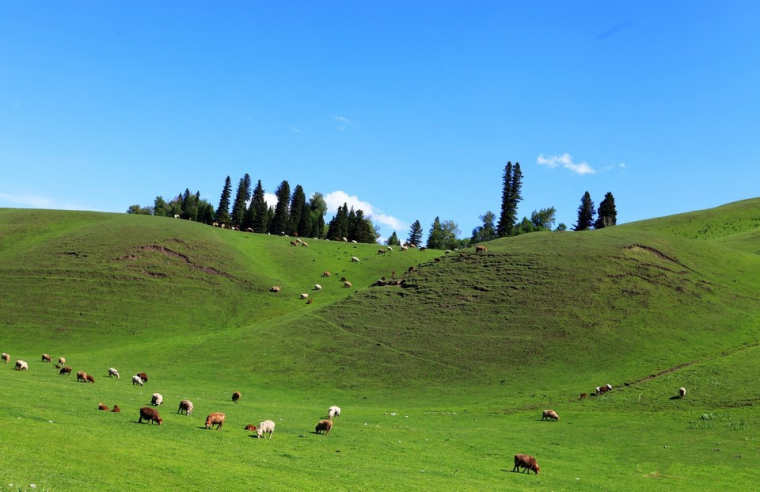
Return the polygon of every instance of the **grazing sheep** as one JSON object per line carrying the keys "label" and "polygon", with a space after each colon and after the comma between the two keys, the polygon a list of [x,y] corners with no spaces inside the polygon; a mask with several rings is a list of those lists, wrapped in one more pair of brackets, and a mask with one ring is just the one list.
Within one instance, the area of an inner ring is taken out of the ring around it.
{"label": "grazing sheep", "polygon": [[180,215],[179,214],[175,214],[174,213],[173,218],[178,219],[180,218]]}
{"label": "grazing sheep", "polygon": [[46,354],[42,354],[41,359],[42,362],[45,362],[50,363],[51,361],[51,357],[49,354],[45,353]]}
{"label": "grazing sheep", "polygon": [[387,250],[390,251],[394,250],[393,249],[391,246],[387,246]]}
{"label": "grazing sheep", "polygon": [[109,407],[101,402],[101,403],[98,404],[98,410],[103,411],[108,411],[109,409]]}
{"label": "grazing sheep", "polygon": [[542,420],[552,420],[557,421],[559,420],[559,416],[555,410],[548,409],[543,411]]}
{"label": "grazing sheep", "polygon": [[276,293],[280,292],[281,289],[280,286],[273,286],[268,290],[271,292]]}
{"label": "grazing sheep", "polygon": [[479,245],[477,246],[476,247],[476,253],[486,253],[488,250],[489,249],[485,246]]}
{"label": "grazing sheep", "polygon": [[344,242],[348,242],[348,239],[346,237],[342,237],[342,241]]}
{"label": "grazing sheep", "polygon": [[213,222],[212,225],[214,227],[219,227],[219,223],[217,222]]}
{"label": "grazing sheep", "polygon": [[350,288],[352,287],[352,283],[349,281],[344,281],[344,287],[346,288]]}
{"label": "grazing sheep", "polygon": [[331,276],[331,272],[327,271],[324,271],[322,275],[322,277],[329,277]]}
{"label": "grazing sheep", "polygon": [[65,365],[67,361],[65,357],[59,357],[58,359],[57,366],[63,366]]}
{"label": "grazing sheep", "polygon": [[343,282],[347,281],[347,278],[344,276],[340,278],[340,281]]}
{"label": "grazing sheep", "polygon": [[117,369],[113,368],[109,368],[108,371],[108,377],[115,377],[117,380],[120,379],[120,375]]}
{"label": "grazing sheep", "polygon": [[87,373],[84,371],[78,371],[77,374],[77,382],[86,382],[87,380]]}
{"label": "grazing sheep", "polygon": [[237,402],[241,397],[242,396],[240,392],[239,391],[235,391],[232,395],[232,400],[233,402]]}
{"label": "grazing sheep", "polygon": [[299,297],[301,298],[299,299],[306,299],[310,296],[309,295],[308,293],[301,293]]}
{"label": "grazing sheep", "polygon": [[334,423],[330,420],[320,420],[317,424],[315,428],[315,433],[328,435]]}
{"label": "grazing sheep", "polygon": [[328,410],[328,415],[332,420],[332,418],[340,416],[341,412],[341,408],[337,406],[330,406]]}
{"label": "grazing sheep", "polygon": [[142,407],[140,410],[140,415],[138,423],[141,423],[143,419],[151,423],[155,422],[160,426],[163,420],[159,415],[158,411],[150,407]]}
{"label": "grazing sheep", "polygon": [[111,411],[111,412],[116,413],[120,413],[120,407],[118,405],[114,405]]}
{"label": "grazing sheep", "polygon": [[386,252],[386,250],[382,249],[378,249],[377,252],[377,254],[385,254]]}
{"label": "grazing sheep", "polygon": [[208,429],[215,425],[217,426],[217,430],[220,430],[224,422],[226,415],[220,412],[215,412],[208,415],[205,422],[205,428]]}
{"label": "grazing sheep", "polygon": [[521,454],[516,454],[514,457],[514,465],[513,472],[517,471],[519,472],[521,468],[524,468],[529,474],[531,470],[538,474],[540,470],[540,468],[533,456]]}
{"label": "grazing sheep", "polygon": [[9,363],[10,359],[10,355],[7,353],[3,352],[1,356],[0,357],[6,364]]}
{"label": "grazing sheep", "polygon": [[72,372],[72,368],[69,366],[65,366],[59,369],[59,375],[64,375],[64,374],[68,375],[69,374]]}
{"label": "grazing sheep", "polygon": [[315,284],[314,286],[314,290],[321,290],[322,288],[323,287],[319,284]]}
{"label": "grazing sheep", "polygon": [[586,399],[588,395],[586,394],[588,393],[581,393],[579,397],[579,400]]}
{"label": "grazing sheep", "polygon": [[313,302],[313,298],[309,298],[306,303],[307,304],[312,304]]}
{"label": "grazing sheep", "polygon": [[301,242],[301,246],[304,247],[308,247],[309,245],[307,241],[302,240]]}
{"label": "grazing sheep", "polygon": [[148,377],[146,373],[142,372],[138,373],[137,374],[144,383],[147,383],[148,381]]}
{"label": "grazing sheep", "polygon": [[256,426],[251,424],[249,424],[245,426],[244,430],[249,431],[256,431]]}
{"label": "grazing sheep", "polygon": [[686,394],[686,388],[684,387],[680,387],[678,391],[679,395],[680,398],[684,398]]}
{"label": "grazing sheep", "polygon": [[268,434],[268,437],[270,440],[275,429],[275,422],[271,420],[266,420],[261,422],[259,426],[256,430],[258,438],[262,438],[264,434]]}
{"label": "grazing sheep", "polygon": [[351,240],[351,243],[354,244],[358,244],[357,240]]}
{"label": "grazing sheep", "polygon": [[154,406],[159,406],[163,404],[163,398],[162,394],[158,393],[154,393],[152,396],[151,403]]}
{"label": "grazing sheep", "polygon": [[143,381],[139,376],[136,375],[132,377],[132,385],[136,385],[143,386],[144,382]]}
{"label": "grazing sheep", "polygon": [[356,263],[360,262],[360,259],[358,257],[354,256],[352,256],[351,259],[352,262],[358,262]]}
{"label": "grazing sheep", "polygon": [[28,371],[29,367],[27,362],[23,360],[17,360],[15,364],[15,370],[20,371]]}
{"label": "grazing sheep", "polygon": [[91,375],[87,373],[86,372],[85,377],[86,382],[90,383],[94,383],[95,381],[94,377]]}
{"label": "grazing sheep", "polygon": [[410,247],[403,245],[405,246],[401,246],[400,250],[403,251],[407,251],[409,248]]}
{"label": "grazing sheep", "polygon": [[176,412],[180,415],[183,411],[185,415],[190,415],[192,412],[194,407],[192,402],[189,400],[182,400],[179,404],[178,411]]}
{"label": "grazing sheep", "polygon": [[608,384],[604,385],[607,387],[608,391],[611,391],[613,389],[612,385]]}

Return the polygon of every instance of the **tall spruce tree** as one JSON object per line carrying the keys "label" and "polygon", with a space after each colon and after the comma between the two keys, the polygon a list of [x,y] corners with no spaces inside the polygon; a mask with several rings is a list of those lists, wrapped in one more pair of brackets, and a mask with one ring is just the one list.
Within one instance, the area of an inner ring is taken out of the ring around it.
{"label": "tall spruce tree", "polygon": [[500,218],[497,227],[497,233],[499,237],[503,237],[512,234],[516,221],[518,205],[522,198],[521,192],[522,182],[522,173],[518,162],[513,166],[509,161],[505,167],[503,180],[502,201]]}
{"label": "tall spruce tree", "polygon": [[607,192],[598,209],[597,218],[594,224],[594,228],[599,229],[616,225],[616,221],[617,213],[613,193]]}
{"label": "tall spruce tree", "polygon": [[224,187],[220,198],[219,205],[216,212],[215,217],[216,221],[223,224],[229,224],[230,222],[229,207],[230,209],[231,184],[231,180],[229,175],[226,178]]}
{"label": "tall spruce tree", "polygon": [[313,194],[309,202],[312,229],[309,235],[318,238],[324,237],[325,233],[325,226],[324,215],[327,209],[327,205],[322,194],[317,192]]}
{"label": "tall spruce tree", "polygon": [[270,228],[271,233],[274,234],[287,233],[288,229],[289,213],[290,191],[289,183],[284,179],[276,191],[276,195],[278,201],[274,211],[274,216]]}
{"label": "tall spruce tree", "polygon": [[301,185],[300,184],[295,186],[290,204],[287,233],[293,235],[298,234],[298,230],[306,200],[305,194]]}
{"label": "tall spruce tree", "polygon": [[432,249],[441,249],[440,245],[441,245],[443,229],[442,229],[440,220],[438,216],[436,216],[430,230],[426,246]]}
{"label": "tall spruce tree", "polygon": [[299,237],[307,237],[311,236],[312,228],[312,217],[311,210],[308,204],[305,201],[302,206],[302,209],[298,225],[297,232]]}
{"label": "tall spruce tree", "polygon": [[386,244],[390,246],[400,246],[400,241],[395,231],[394,231],[390,237],[386,240]]}
{"label": "tall spruce tree", "polygon": [[264,224],[265,229],[267,232],[271,232],[272,227],[271,227],[274,220],[275,211],[274,207],[270,206],[268,206],[266,214]]}
{"label": "tall spruce tree", "polygon": [[581,198],[581,203],[578,209],[578,217],[577,222],[573,229],[576,231],[581,231],[589,229],[593,225],[594,208],[594,204],[587,190]]}
{"label": "tall spruce tree", "polygon": [[419,220],[417,220],[411,225],[409,235],[407,239],[407,243],[414,246],[419,247],[422,242],[423,229]]}
{"label": "tall spruce tree", "polygon": [[249,208],[250,212],[251,222],[250,226],[256,233],[264,233],[268,231],[267,227],[268,223],[267,218],[267,213],[268,207],[265,198],[264,190],[260,179],[257,184],[253,192]]}
{"label": "tall spruce tree", "polygon": [[246,209],[246,202],[250,199],[251,193],[250,189],[251,185],[251,180],[250,175],[247,173],[240,179],[235,200],[233,204],[231,218],[231,224],[239,227],[243,226],[244,217]]}
{"label": "tall spruce tree", "polygon": [[335,215],[329,222],[328,227],[327,238],[333,240],[340,240],[345,236],[348,240],[349,228],[349,218],[348,207],[346,203],[339,207]]}

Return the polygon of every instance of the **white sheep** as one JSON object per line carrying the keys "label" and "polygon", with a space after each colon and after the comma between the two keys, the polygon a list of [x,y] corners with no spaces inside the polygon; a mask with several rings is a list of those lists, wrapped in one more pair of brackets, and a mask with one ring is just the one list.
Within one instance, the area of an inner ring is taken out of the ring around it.
{"label": "white sheep", "polygon": [[686,394],[686,388],[684,387],[680,387],[678,391],[679,395],[680,398],[684,398]]}
{"label": "white sheep", "polygon": [[259,426],[256,430],[258,438],[263,438],[264,433],[268,434],[268,437],[270,440],[275,429],[275,422],[271,420],[266,420],[261,422]]}
{"label": "white sheep", "polygon": [[28,371],[29,367],[27,362],[23,360],[17,360],[15,366],[15,370],[20,371]]}
{"label": "white sheep", "polygon": [[351,240],[351,243],[354,244],[358,244],[357,240]]}
{"label": "white sheep", "polygon": [[144,382],[143,381],[139,376],[135,375],[132,378],[132,384],[135,385],[143,386]]}
{"label": "white sheep", "polygon": [[332,419],[332,418],[340,416],[341,412],[341,408],[337,406],[330,406],[328,410],[328,417]]}
{"label": "white sheep", "polygon": [[321,290],[322,288],[323,287],[319,284],[315,284],[314,286],[314,290]]}
{"label": "white sheep", "polygon": [[163,398],[162,394],[158,393],[154,393],[152,396],[151,404],[154,406],[159,406],[164,403],[163,402]]}
{"label": "white sheep", "polygon": [[394,249],[390,246],[387,246],[387,250],[391,251]]}
{"label": "white sheep", "polygon": [[610,391],[613,389],[612,385],[608,384],[606,384],[607,389]]}
{"label": "white sheep", "polygon": [[301,293],[300,295],[300,299],[307,299],[309,296],[309,294],[307,293]]}
{"label": "white sheep", "polygon": [[358,257],[354,256],[352,256],[351,259],[352,262],[358,262],[356,263],[360,262],[360,259]]}
{"label": "white sheep", "polygon": [[406,251],[410,248],[407,246],[402,246],[401,249],[401,251]]}
{"label": "white sheep", "polygon": [[1,356],[0,356],[2,360],[6,363],[8,363],[10,360],[10,355],[7,353],[3,352]]}
{"label": "white sheep", "polygon": [[115,377],[117,380],[120,379],[120,375],[117,369],[113,368],[109,368],[108,371],[108,376],[111,377]]}

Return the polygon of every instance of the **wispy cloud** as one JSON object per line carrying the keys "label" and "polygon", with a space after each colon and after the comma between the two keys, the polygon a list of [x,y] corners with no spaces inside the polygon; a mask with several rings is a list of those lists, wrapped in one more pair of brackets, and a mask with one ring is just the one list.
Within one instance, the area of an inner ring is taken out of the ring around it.
{"label": "wispy cloud", "polygon": [[336,115],[332,117],[338,124],[337,128],[339,131],[343,131],[347,128],[353,126],[354,122],[346,116]]}
{"label": "wispy cloud", "polygon": [[277,198],[276,194],[267,192],[265,192],[264,195],[265,200],[268,206],[275,207],[277,203]]}
{"label": "wispy cloud", "polygon": [[341,190],[337,190],[326,194],[324,198],[328,208],[328,212],[335,213],[339,207],[346,203],[350,207],[363,210],[364,214],[374,221],[380,224],[388,227],[396,231],[401,231],[405,229],[407,225],[399,219],[375,209],[370,203],[359,199],[357,195],[351,195]]}
{"label": "wispy cloud", "polygon": [[629,20],[614,25],[608,29],[601,33],[596,36],[596,40],[604,40],[611,37],[620,32],[630,27],[633,23]]}
{"label": "wispy cloud", "polygon": [[627,168],[626,163],[622,162],[616,164],[612,164],[605,166],[601,169],[603,172],[610,171],[616,169],[622,169]]}
{"label": "wispy cloud", "polygon": [[562,167],[568,169],[573,172],[580,175],[593,174],[597,172],[590,164],[584,161],[576,163],[568,152],[560,155],[545,156],[541,153],[537,159],[537,164],[546,166],[552,168]]}
{"label": "wispy cloud", "polygon": [[15,194],[0,192],[0,205],[5,204],[8,206],[13,206],[33,208],[72,210],[89,210],[89,208],[82,205],[68,202],[60,202],[54,199],[44,196],[29,194]]}

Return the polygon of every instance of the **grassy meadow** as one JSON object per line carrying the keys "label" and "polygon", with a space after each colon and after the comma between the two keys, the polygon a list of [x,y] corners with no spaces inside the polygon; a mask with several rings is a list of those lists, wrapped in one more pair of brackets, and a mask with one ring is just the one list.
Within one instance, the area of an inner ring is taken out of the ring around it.
{"label": "grassy meadow", "polygon": [[[379,256],[378,246],[309,240],[309,247],[291,247],[288,238],[221,230],[196,223],[159,217],[60,211],[0,209],[0,351],[11,353],[11,364],[0,366],[0,489],[40,490],[210,489],[409,490],[753,490],[760,479],[760,363],[760,202],[757,198],[708,210],[581,233],[535,233],[488,242],[488,253],[397,250]],[[82,384],[39,360],[42,353],[67,357],[69,366],[95,375],[96,384]],[[138,408],[149,404],[152,392],[164,394],[163,425],[137,424]],[[511,473],[514,453],[534,454],[541,467],[540,475]],[[313,434],[314,425],[334,403],[344,410],[328,437]],[[278,424],[272,440],[258,440],[242,427],[272,418]],[[222,431],[202,430],[205,415],[216,410],[228,414]],[[578,401],[578,395],[609,382],[616,389],[605,395]],[[405,286],[371,287],[380,276],[405,278]],[[194,415],[176,415],[177,403],[186,397],[195,403]],[[151,378],[142,388],[130,385],[130,376],[144,370]],[[557,409],[559,422],[541,422],[543,408]],[[98,402],[120,405],[121,413],[99,412]],[[29,373],[11,370],[16,358],[29,361]],[[108,366],[120,369],[120,382],[106,377]],[[671,399],[681,385],[688,389],[686,399]],[[230,397],[236,389],[244,396],[235,404]],[[267,292],[273,284],[283,287],[279,294]],[[309,292],[312,305],[298,298]],[[341,276],[354,284],[344,289]]]}

